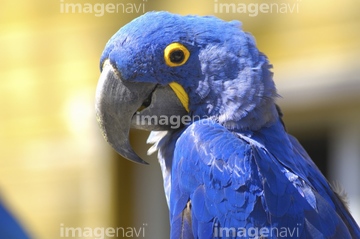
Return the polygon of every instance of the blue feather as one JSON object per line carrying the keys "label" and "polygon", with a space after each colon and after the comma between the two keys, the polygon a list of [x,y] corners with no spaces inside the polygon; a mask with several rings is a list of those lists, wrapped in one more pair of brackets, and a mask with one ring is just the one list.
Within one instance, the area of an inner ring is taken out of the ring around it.
{"label": "blue feather", "polygon": [[7,210],[1,202],[0,204],[0,238],[5,239],[28,239],[30,238],[19,224]]}
{"label": "blue feather", "polygon": [[[329,185],[318,169],[312,166],[308,168],[310,159],[298,153],[303,148],[295,149],[300,146],[294,143],[293,139],[284,131],[280,121],[272,126],[255,132],[251,135],[239,131],[235,133],[230,131],[216,122],[209,124],[208,120],[202,120],[192,124],[181,134],[175,146],[173,161],[173,172],[179,171],[202,174],[202,177],[179,177],[173,174],[172,185],[188,185],[178,194],[174,192],[170,198],[170,208],[175,204],[179,206],[179,198],[185,197],[192,202],[192,216],[196,223],[193,227],[194,238],[211,238],[209,231],[228,229],[242,229],[249,232],[256,229],[272,230],[272,234],[264,234],[271,238],[278,238],[287,233],[297,235],[293,238],[355,238],[359,233],[357,226],[344,206],[338,203],[336,196],[331,190]],[[291,158],[297,162],[294,170],[288,167]],[[282,151],[278,149],[280,145],[273,143],[279,141],[288,142],[281,145]],[[170,217],[178,217],[177,212],[171,210]],[[217,138],[221,135],[223,143],[219,145]],[[264,141],[264,138],[271,138],[275,141]],[[314,179],[323,183],[312,184]],[[186,206],[187,201],[183,200],[182,208]],[[190,142],[195,142],[201,142],[201,146]],[[214,159],[201,158],[205,155]],[[211,225],[211,229],[203,230]]]}

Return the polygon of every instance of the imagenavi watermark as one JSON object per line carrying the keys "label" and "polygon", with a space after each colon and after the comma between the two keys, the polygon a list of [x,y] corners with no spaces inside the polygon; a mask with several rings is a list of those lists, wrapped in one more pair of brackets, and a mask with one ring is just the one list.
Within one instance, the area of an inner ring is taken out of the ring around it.
{"label": "imagenavi watermark", "polygon": [[[260,13],[265,14],[286,14],[299,13],[300,5],[301,0],[292,0],[285,2],[272,2],[254,3],[256,2],[250,3],[246,3],[237,1],[229,2],[232,0],[214,0],[214,14],[221,13],[233,13],[246,14],[251,17],[257,17]],[[272,0],[275,1],[277,0]]]}
{"label": "imagenavi watermark", "polygon": [[74,227],[66,226],[63,222],[60,225],[60,238],[85,238],[94,239],[117,238],[145,238],[146,234],[147,223],[143,223],[141,226],[137,227]]}
{"label": "imagenavi watermark", "polygon": [[213,230],[213,237],[216,238],[255,238],[273,238],[274,236],[277,238],[299,238],[300,234],[300,228],[301,224],[297,224],[297,226],[293,228],[285,227],[247,227],[249,228],[241,227],[236,228],[234,227],[222,227],[215,223]]}
{"label": "imagenavi watermark", "polygon": [[94,16],[99,17],[104,16],[105,13],[110,14],[128,14],[133,13],[142,14],[146,12],[146,6],[147,0],[143,0],[130,3],[105,3],[97,2],[99,3],[79,2],[69,2],[65,0],[60,0],[60,13],[67,14],[81,13],[86,14],[94,14]]}
{"label": "imagenavi watermark", "polygon": [[134,119],[133,123],[134,123],[138,126],[167,126],[172,129],[177,129],[183,126],[187,126],[195,122],[195,121],[199,121],[202,119],[211,119],[209,120],[205,120],[201,121],[202,126],[203,125],[211,125],[217,122],[216,121],[213,117],[206,116],[206,115],[202,116],[194,115],[193,116],[187,115],[169,115],[171,116],[165,115],[141,115],[140,111],[136,113],[133,117]]}

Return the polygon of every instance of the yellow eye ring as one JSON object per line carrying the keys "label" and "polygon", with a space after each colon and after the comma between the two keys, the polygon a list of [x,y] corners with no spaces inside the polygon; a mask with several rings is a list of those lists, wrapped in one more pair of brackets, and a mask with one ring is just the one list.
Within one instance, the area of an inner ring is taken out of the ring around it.
{"label": "yellow eye ring", "polygon": [[164,56],[165,62],[168,66],[173,67],[181,66],[182,65],[186,63],[190,55],[190,53],[188,49],[183,45],[179,43],[175,42],[176,43],[172,43],[167,46],[164,51]]}

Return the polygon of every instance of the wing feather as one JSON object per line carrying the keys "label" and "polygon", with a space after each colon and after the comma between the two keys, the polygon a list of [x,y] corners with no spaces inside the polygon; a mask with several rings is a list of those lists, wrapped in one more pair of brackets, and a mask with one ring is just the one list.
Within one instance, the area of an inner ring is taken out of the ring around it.
{"label": "wing feather", "polygon": [[172,228],[184,210],[188,210],[187,203],[191,201],[192,232],[195,238],[237,238],[251,238],[251,229],[258,236],[269,238],[289,237],[300,238],[356,238],[359,234],[359,229],[346,209],[331,189],[326,180],[299,144],[285,132],[280,121],[275,125],[257,132],[231,132],[222,126],[208,119],[207,122],[199,121],[189,126],[183,133],[176,142],[173,161],[172,186],[170,197],[170,213]]}

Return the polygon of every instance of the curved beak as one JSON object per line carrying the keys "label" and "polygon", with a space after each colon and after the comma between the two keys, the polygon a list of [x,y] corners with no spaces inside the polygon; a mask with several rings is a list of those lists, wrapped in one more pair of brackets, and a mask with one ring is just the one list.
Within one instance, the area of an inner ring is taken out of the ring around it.
{"label": "curved beak", "polygon": [[174,129],[173,121],[169,121],[170,117],[181,117],[187,114],[187,112],[178,98],[170,86],[162,86],[154,83],[134,82],[124,80],[116,69],[110,63],[108,59],[104,63],[102,72],[99,79],[96,91],[96,102],[95,107],[97,120],[106,141],[122,156],[132,161],[143,164],[148,164],[136,154],[130,144],[129,137],[130,127],[146,130],[165,130]]}

